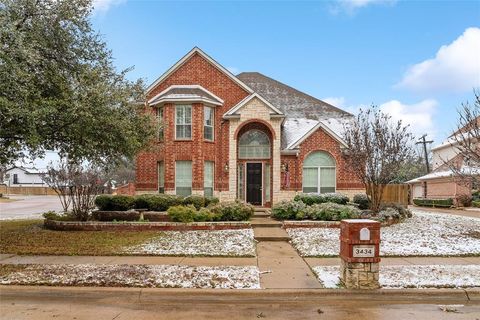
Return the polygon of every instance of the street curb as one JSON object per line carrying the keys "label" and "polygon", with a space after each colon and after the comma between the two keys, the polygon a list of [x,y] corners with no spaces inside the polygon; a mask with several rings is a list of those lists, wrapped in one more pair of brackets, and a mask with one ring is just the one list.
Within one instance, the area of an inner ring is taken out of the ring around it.
{"label": "street curb", "polygon": [[308,301],[315,300],[337,300],[341,299],[387,301],[395,300],[400,302],[423,301],[431,301],[451,303],[453,301],[459,301],[480,303],[480,288],[464,289],[389,289],[367,290],[325,289],[242,289],[238,290],[230,289],[189,289],[167,288],[129,288],[107,287],[65,287],[0,285],[0,296],[37,297],[58,296],[66,299],[81,298],[95,300],[100,300],[123,297],[129,300],[140,301],[147,303],[157,301],[161,299],[171,299],[194,298],[204,301],[215,300],[221,297],[224,301],[229,299],[233,301],[255,299],[260,297],[264,300],[270,300],[278,302],[296,300]]}

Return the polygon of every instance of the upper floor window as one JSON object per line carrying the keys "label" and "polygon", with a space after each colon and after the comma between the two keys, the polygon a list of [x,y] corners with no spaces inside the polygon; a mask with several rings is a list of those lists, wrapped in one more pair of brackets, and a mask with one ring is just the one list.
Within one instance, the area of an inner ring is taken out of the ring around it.
{"label": "upper floor window", "polygon": [[204,139],[209,141],[213,141],[214,139],[214,109],[211,107],[204,107]]}
{"label": "upper floor window", "polygon": [[192,126],[191,122],[192,118],[192,105],[176,105],[175,135],[176,139],[181,139],[188,140],[192,138]]}
{"label": "upper floor window", "polygon": [[158,139],[159,141],[163,141],[164,137],[164,124],[163,117],[164,111],[163,107],[160,107],[156,109],[156,114],[158,130]]}
{"label": "upper floor window", "polygon": [[239,138],[239,159],[270,159],[270,140],[266,133],[262,131],[253,129],[246,132]]}

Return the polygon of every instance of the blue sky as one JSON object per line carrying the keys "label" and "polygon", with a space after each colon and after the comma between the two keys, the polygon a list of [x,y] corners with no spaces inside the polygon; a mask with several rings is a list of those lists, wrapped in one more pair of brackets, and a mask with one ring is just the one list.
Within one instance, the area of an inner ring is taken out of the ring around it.
{"label": "blue sky", "polygon": [[94,0],[95,9],[92,18],[93,25],[103,36],[114,56],[116,66],[121,69],[131,66],[136,67],[129,75],[130,79],[144,78],[148,85],[192,48],[198,46],[234,73],[245,71],[257,71],[352,112],[363,106],[375,103],[395,118],[402,119],[411,125],[412,131],[418,135],[426,133],[438,144],[455,128],[456,110],[462,102],[473,99],[473,87],[480,87],[480,1],[426,1],[364,0],[289,2],[228,2],[224,1],[206,2],[177,2],[126,0]]}
{"label": "blue sky", "polygon": [[[456,109],[461,103],[473,97],[472,89],[480,85],[480,1],[387,1],[367,0],[307,2],[199,2],[185,2],[96,0],[96,9],[92,19],[94,26],[104,37],[112,51],[118,68],[136,67],[129,75],[132,79],[140,77],[150,83],[192,48],[197,45],[223,65],[236,73],[244,71],[257,71],[353,112],[361,106],[376,104],[396,118],[401,118],[411,124],[413,132],[417,134],[428,133],[438,144],[455,128]],[[448,47],[439,53],[442,46]]]}

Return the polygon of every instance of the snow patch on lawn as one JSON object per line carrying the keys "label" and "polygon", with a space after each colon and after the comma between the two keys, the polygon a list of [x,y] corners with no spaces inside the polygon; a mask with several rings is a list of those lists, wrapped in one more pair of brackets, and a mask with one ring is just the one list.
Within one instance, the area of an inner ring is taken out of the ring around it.
{"label": "snow patch on lawn", "polygon": [[43,285],[66,286],[99,286],[122,287],[146,287],[169,288],[209,288],[232,289],[260,289],[259,271],[256,266],[215,266],[211,267],[203,266],[161,265],[119,265],[73,264],[53,265],[29,265],[23,270],[14,272],[0,277],[0,285]]}
{"label": "snow patch on lawn", "polygon": [[[379,280],[381,287],[393,289],[408,288],[457,288],[480,287],[480,265],[420,265],[414,266],[400,265],[398,266],[381,266],[380,271],[380,278]],[[325,288],[338,288],[340,285],[340,266],[317,266],[312,269]]]}
{"label": "snow patch on lawn", "polygon": [[[401,223],[381,228],[381,236],[380,255],[385,256],[451,256],[480,254],[480,219],[446,214],[429,213],[413,210],[413,217],[408,219]],[[302,256],[330,256],[339,254],[339,228],[293,228],[286,230],[292,239],[292,243]]]}
{"label": "snow patch on lawn", "polygon": [[162,232],[161,236],[152,239],[142,244],[124,248],[123,253],[142,255],[187,255],[218,256],[255,256],[255,247],[254,234],[252,229],[241,229],[237,230],[189,231],[172,231]]}

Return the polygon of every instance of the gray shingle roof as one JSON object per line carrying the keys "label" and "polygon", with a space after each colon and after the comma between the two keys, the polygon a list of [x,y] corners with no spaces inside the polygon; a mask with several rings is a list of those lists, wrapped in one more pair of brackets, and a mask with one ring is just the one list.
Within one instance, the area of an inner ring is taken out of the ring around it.
{"label": "gray shingle roof", "polygon": [[178,87],[172,86],[164,92],[156,97],[151,101],[150,100],[150,105],[154,105],[159,101],[171,99],[196,99],[200,100],[204,99],[218,104],[223,104],[223,101],[221,101],[216,97],[212,95],[206,90],[199,86],[195,87]]}
{"label": "gray shingle roof", "polygon": [[328,118],[347,117],[351,116],[351,114],[332,105],[309,95],[257,72],[245,72],[236,76],[239,79],[267,100],[273,105],[279,109],[289,118],[325,119]]}

